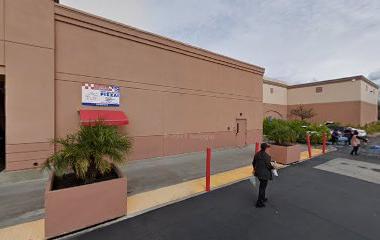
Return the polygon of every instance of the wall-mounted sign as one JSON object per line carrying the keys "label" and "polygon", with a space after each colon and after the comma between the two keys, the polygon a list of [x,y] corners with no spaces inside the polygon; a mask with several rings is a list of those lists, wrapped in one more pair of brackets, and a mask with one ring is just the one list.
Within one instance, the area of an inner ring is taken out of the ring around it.
{"label": "wall-mounted sign", "polygon": [[96,84],[83,84],[82,87],[82,105],[93,106],[107,106],[118,107],[120,104],[120,88],[117,86],[102,85]]}

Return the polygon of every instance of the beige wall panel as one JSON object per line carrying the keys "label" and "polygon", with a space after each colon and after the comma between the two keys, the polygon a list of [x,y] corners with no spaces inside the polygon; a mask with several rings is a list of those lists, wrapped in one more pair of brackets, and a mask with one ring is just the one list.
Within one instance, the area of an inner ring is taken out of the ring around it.
{"label": "beige wall panel", "polygon": [[377,105],[378,101],[379,94],[379,90],[374,87],[371,85],[363,81],[359,81],[361,82],[361,101],[364,102],[375,105]]}
{"label": "beige wall panel", "polygon": [[32,152],[39,151],[45,151],[50,150],[53,146],[54,145],[49,142],[44,142],[46,143],[37,143],[19,144],[7,144],[6,146],[6,150],[7,154],[12,153]]}
{"label": "beige wall panel", "polygon": [[0,65],[3,65],[4,67],[5,63],[5,42],[0,40]]}
{"label": "beige wall panel", "polygon": [[53,153],[53,149],[51,149],[47,151],[35,151],[31,152],[13,153],[7,153],[6,156],[7,162],[28,161],[35,159],[40,159],[44,158],[47,159],[49,155],[50,155]]}
{"label": "beige wall panel", "polygon": [[8,162],[7,162],[5,171],[25,170],[30,169],[36,169],[41,168],[41,166],[46,160],[46,158],[43,158],[39,159],[32,159],[24,161]]}
{"label": "beige wall panel", "polygon": [[374,122],[378,120],[378,108],[377,104],[372,104],[365,102],[361,102],[361,125],[364,125],[368,123]]}
{"label": "beige wall panel", "polygon": [[105,34],[60,22],[56,22],[57,38],[57,59],[56,64],[58,72],[71,73],[143,83],[164,85],[174,87],[173,89],[184,88],[190,90],[201,90],[211,92],[216,92],[246,96],[260,99],[262,89],[259,86],[260,76],[256,76],[252,73],[243,71],[169,51],[117,37]]}
{"label": "beige wall panel", "polygon": [[[273,104],[280,105],[287,105],[288,98],[287,93],[287,88],[278,86],[272,85],[265,83],[263,85],[263,103]],[[273,88],[273,92],[272,94],[270,90],[272,88]]]}
{"label": "beige wall panel", "polygon": [[[236,134],[232,131],[224,131],[220,132],[198,133],[181,134],[177,134],[162,136],[157,136],[135,137],[134,140],[134,148],[132,154],[127,158],[130,160],[135,160],[160,156],[180,154],[184,153],[204,151],[206,147],[217,148],[235,147],[238,146],[238,140]],[[253,144],[257,142],[261,142],[262,130],[248,130],[246,140],[247,144]]]}
{"label": "beige wall panel", "polygon": [[279,119],[287,119],[287,105],[273,104],[264,103],[263,106],[264,111],[263,109],[264,118],[269,117],[271,117]]}
{"label": "beige wall panel", "polygon": [[[252,102],[248,102],[237,100],[195,96],[183,94],[172,94],[170,95],[166,95],[164,104],[165,106],[165,117],[164,122],[167,135],[168,134],[193,133],[202,132],[213,132],[226,131],[228,126],[232,129],[235,124],[236,118],[246,118],[248,123],[248,130],[257,129],[261,129],[260,114],[255,114],[254,109],[258,107],[262,103]],[[239,116],[241,112],[243,116]]]}
{"label": "beige wall panel", "polygon": [[[318,86],[303,87],[291,89],[288,90],[288,105],[304,104],[325,103],[329,103],[349,101],[360,101],[361,97],[360,87],[361,81],[348,82],[343,82],[339,83],[325,84]],[[316,88],[321,86],[324,90],[320,93],[316,93]]]}
{"label": "beige wall panel", "polygon": [[121,108],[128,116],[130,123],[127,128],[129,133],[135,136],[161,135],[164,133],[163,126],[164,126],[163,119],[163,110],[165,106],[163,104],[163,97],[164,93],[155,91],[144,90],[124,88],[121,88]]}
{"label": "beige wall panel", "polygon": [[5,19],[4,14],[5,14],[4,9],[4,1],[6,0],[0,0],[0,40],[4,40],[4,17]]}
{"label": "beige wall panel", "polygon": [[6,24],[5,31],[5,36],[7,41],[30,44],[44,47],[53,48],[54,46],[54,1],[50,0],[5,0],[5,20]]}
{"label": "beige wall panel", "polygon": [[11,43],[6,43],[5,47],[6,53],[6,118],[7,144],[23,143],[46,142],[54,137],[54,54],[53,50],[34,47]]}
{"label": "beige wall panel", "polygon": [[[346,124],[352,124],[356,125],[360,124],[361,114],[361,102],[356,101],[354,102],[339,102],[331,103],[313,104],[309,104],[303,105],[307,108],[313,108],[317,115],[311,120],[315,122],[322,123],[326,121],[332,121],[341,123]],[[288,107],[288,118],[294,119],[295,117],[290,115],[291,110],[299,105],[293,105]]]}
{"label": "beige wall panel", "polygon": [[140,136],[133,137],[133,148],[131,153],[128,157],[129,160],[145,159],[148,158],[164,156],[164,148],[163,146],[164,142],[164,138],[161,134],[160,136],[144,136],[140,137]]}

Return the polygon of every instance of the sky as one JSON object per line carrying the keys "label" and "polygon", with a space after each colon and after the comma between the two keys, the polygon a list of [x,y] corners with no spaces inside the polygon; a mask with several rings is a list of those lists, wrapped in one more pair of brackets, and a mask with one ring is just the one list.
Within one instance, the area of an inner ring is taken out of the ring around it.
{"label": "sky", "polygon": [[265,68],[265,76],[291,84],[317,81],[357,75],[363,75],[380,84],[380,0],[320,0],[316,1],[306,0],[61,0],[61,4],[66,5],[147,31],[202,48]]}

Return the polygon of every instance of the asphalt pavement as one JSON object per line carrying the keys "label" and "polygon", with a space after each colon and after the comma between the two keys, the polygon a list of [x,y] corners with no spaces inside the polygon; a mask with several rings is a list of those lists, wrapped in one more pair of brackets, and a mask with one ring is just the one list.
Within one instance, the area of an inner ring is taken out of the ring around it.
{"label": "asphalt pavement", "polygon": [[[173,239],[258,239],[262,240],[295,239],[318,239],[357,240],[366,239],[376,240],[380,239],[380,185],[357,178],[319,169],[315,167],[335,159],[349,159],[370,164],[380,167],[380,158],[363,155],[352,158],[347,152],[348,148],[343,148],[335,152],[283,169],[279,172],[280,176],[270,183],[268,189],[268,195],[269,201],[266,208],[260,209],[255,208],[254,204],[257,197],[256,191],[248,181],[243,181],[225,188],[220,189],[129,219],[73,237],[70,239],[87,240],[108,239],[112,240],[137,239],[141,240],[162,239],[168,240]],[[355,168],[349,170],[355,172]]]}

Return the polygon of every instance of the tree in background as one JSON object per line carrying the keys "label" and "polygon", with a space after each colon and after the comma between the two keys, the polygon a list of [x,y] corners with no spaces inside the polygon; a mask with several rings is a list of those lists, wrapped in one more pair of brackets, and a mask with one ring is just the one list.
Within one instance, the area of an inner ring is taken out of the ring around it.
{"label": "tree in background", "polygon": [[306,108],[302,105],[299,105],[299,106],[295,108],[290,111],[290,114],[300,118],[303,121],[307,119],[313,118],[313,117],[317,115],[314,111],[313,108]]}

